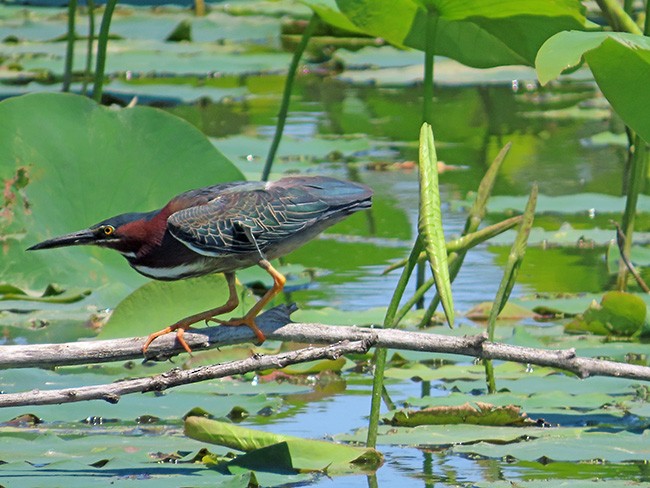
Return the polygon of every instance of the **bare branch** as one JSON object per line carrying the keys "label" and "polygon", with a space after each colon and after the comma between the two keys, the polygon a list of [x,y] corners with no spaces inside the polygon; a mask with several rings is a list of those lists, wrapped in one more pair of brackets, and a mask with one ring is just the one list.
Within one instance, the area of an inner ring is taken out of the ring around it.
{"label": "bare branch", "polygon": [[[455,354],[484,359],[491,359],[553,367],[572,372],[582,378],[590,376],[609,376],[650,381],[650,367],[586,358],[577,357],[574,350],[546,350],[489,342],[484,335],[459,337],[391,329],[380,329],[300,323],[291,323],[290,314],[296,309],[285,306],[279,306],[263,314],[256,321],[268,339],[313,344],[331,344],[346,340],[352,341],[365,340],[376,336],[378,347]],[[113,340],[52,344],[0,346],[0,368],[48,367],[140,359],[142,355],[141,348],[145,338],[130,338]],[[256,340],[249,328],[216,326],[185,333],[185,340],[196,351],[252,341]],[[184,352],[172,333],[158,339],[150,346],[148,359],[163,360]]]}
{"label": "bare branch", "polygon": [[122,395],[141,392],[160,391],[173,387],[201,381],[270,368],[282,368],[288,365],[321,359],[335,359],[345,354],[367,352],[374,342],[373,336],[363,340],[351,342],[347,341],[319,348],[309,347],[294,351],[270,356],[255,355],[247,359],[186,370],[175,368],[165,373],[148,377],[125,380],[109,384],[46,391],[36,390],[20,393],[0,395],[0,407],[58,404],[100,399],[112,403],[117,403]]}

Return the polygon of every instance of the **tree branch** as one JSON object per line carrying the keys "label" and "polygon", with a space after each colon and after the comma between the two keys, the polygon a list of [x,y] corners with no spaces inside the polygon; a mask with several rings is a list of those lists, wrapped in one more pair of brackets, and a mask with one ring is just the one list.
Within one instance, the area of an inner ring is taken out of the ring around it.
{"label": "tree branch", "polygon": [[[376,337],[376,347],[456,354],[475,358],[501,360],[552,367],[572,372],[582,378],[593,376],[609,376],[650,381],[650,367],[641,366],[595,359],[577,357],[574,350],[546,350],[489,342],[484,334],[473,336],[456,337],[394,329],[376,329],[290,322],[290,314],[296,309],[280,305],[257,318],[258,326],[270,340],[298,342],[313,344],[331,344],[346,340],[350,341],[371,340]],[[57,366],[130,360],[142,358],[141,348],[145,338],[124,339],[54,344],[0,346],[0,368],[51,367]],[[184,337],[189,345],[197,351],[256,340],[249,328],[216,326],[186,333]],[[184,352],[172,333],[154,340],[148,351],[148,359],[164,360]]]}
{"label": "tree branch", "polygon": [[168,388],[196,382],[271,368],[282,368],[288,365],[322,359],[335,359],[345,354],[367,352],[374,342],[373,336],[360,341],[344,341],[336,344],[317,348],[309,347],[294,351],[270,356],[254,355],[247,359],[186,370],[175,368],[165,373],[148,377],[125,380],[109,384],[46,391],[36,390],[26,392],[0,395],[0,407],[7,407],[57,404],[101,399],[111,403],[117,403],[122,395],[139,392],[162,391]]}

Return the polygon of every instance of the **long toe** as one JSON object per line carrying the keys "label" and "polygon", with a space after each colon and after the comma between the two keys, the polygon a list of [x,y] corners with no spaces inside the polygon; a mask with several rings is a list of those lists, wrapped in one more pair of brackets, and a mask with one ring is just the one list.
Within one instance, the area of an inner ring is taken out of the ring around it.
{"label": "long toe", "polygon": [[179,327],[176,331],[177,336],[177,340],[189,355],[192,356],[192,351],[190,347],[187,343],[184,338],[184,335],[185,329],[181,327]]}
{"label": "long toe", "polygon": [[257,345],[260,345],[265,342],[266,338],[264,334],[258,327],[255,322],[255,318],[245,317],[241,317],[237,318],[233,318],[226,320],[212,318],[210,321],[218,323],[224,326],[246,326],[250,328],[254,333],[257,339]]}
{"label": "long toe", "polygon": [[191,354],[191,349],[183,337],[185,330],[189,329],[189,325],[182,324],[175,324],[153,333],[149,335],[144,344],[142,348],[142,352],[146,355],[147,350],[153,341],[159,337],[175,331],[177,335],[177,340],[186,351]]}

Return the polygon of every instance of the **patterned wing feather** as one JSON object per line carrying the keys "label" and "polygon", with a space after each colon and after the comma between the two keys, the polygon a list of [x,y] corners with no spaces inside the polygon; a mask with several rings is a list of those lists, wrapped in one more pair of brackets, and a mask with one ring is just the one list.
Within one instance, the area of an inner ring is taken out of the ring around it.
{"label": "patterned wing feather", "polygon": [[229,188],[219,194],[207,203],[177,211],[168,218],[168,226],[172,235],[199,253],[212,256],[221,256],[254,252],[257,247],[250,237],[251,235],[262,251],[312,225],[328,213],[330,206],[326,202],[307,191],[298,187],[275,187],[271,185],[265,187],[242,185]]}

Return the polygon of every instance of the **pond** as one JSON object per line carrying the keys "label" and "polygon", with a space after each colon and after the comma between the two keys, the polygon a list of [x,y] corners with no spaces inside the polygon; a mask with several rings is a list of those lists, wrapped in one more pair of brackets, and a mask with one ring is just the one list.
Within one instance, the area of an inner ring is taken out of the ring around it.
{"label": "pond", "polygon": [[[626,143],[622,128],[588,74],[581,70],[551,88],[540,88],[531,69],[470,70],[443,58],[437,60],[433,130],[438,154],[445,232],[449,239],[460,234],[475,191],[488,166],[505,143],[513,145],[496,183],[485,222],[493,223],[522,210],[534,181],[542,194],[529,248],[511,300],[527,310],[500,321],[496,340],[531,347],[576,348],[580,355],[647,362],[647,344],[564,334],[565,318],[542,321],[530,309],[539,304],[563,311],[581,312],[616,281],[605,256],[614,233],[608,220],[619,217]],[[482,366],[465,357],[390,350],[386,390],[397,409],[470,404],[517,405],[539,425],[529,427],[477,427],[470,424],[410,427],[382,424],[378,444],[386,462],[374,475],[348,474],[330,479],[326,474],[258,472],[257,479],[262,486],[500,486],[607,481],[615,486],[649,480],[647,428],[649,412],[647,384],[603,377],[580,380],[547,368],[496,362],[498,394],[487,396]],[[289,279],[285,293],[273,303],[294,302],[300,307],[292,319],[342,325],[380,325],[400,272],[382,274],[387,266],[407,256],[416,234],[418,201],[417,138],[421,121],[421,54],[382,46],[348,50],[315,49],[296,82],[284,137],[271,179],[292,173],[326,174],[366,183],[376,191],[372,212],[346,220],[280,262]],[[313,371],[308,374],[250,375],[180,387],[161,394],[128,395],[115,405],[97,402],[0,410],[0,478],[5,486],[216,486],[247,486],[245,472],[226,476],[201,464],[200,448],[225,457],[229,449],[206,445],[183,435],[183,415],[198,406],[217,418],[231,417],[243,426],[307,438],[363,443],[370,406],[372,372],[368,357],[350,359],[332,371]],[[280,42],[291,43],[290,36],[279,37],[283,5],[237,1],[234,7],[217,7],[206,18],[192,20],[193,43],[163,42],[178,22],[192,17],[181,8],[120,7],[112,32],[123,37],[110,42],[106,96],[121,106],[137,95],[138,103],[160,108],[193,124],[250,179],[259,179],[274,129],[289,56]],[[64,44],[48,42],[65,31],[64,8],[36,8],[2,4],[0,8],[0,38],[16,37],[3,45],[0,98],[30,92],[59,90]],[[87,324],[92,311],[115,307],[128,292],[145,282],[135,276],[109,294],[99,290],[75,304],[32,308],[7,300],[0,310],[5,343],[63,342],[97,335]],[[253,346],[246,345],[179,358],[175,364],[129,364],[2,371],[0,378],[2,392],[99,384],[168,369],[246,357]],[[494,299],[514,235],[511,231],[470,251],[452,290],[459,317],[456,329],[434,324],[425,331],[452,335],[477,334],[486,324],[466,317],[476,306]],[[246,285],[260,282],[260,272],[246,270],[238,275]],[[4,273],[1,281],[29,287],[28,278]],[[641,213],[638,243],[647,243],[647,218]],[[403,327],[415,330],[421,311],[409,313]],[[75,67],[83,67],[85,43],[76,44]],[[34,318],[53,325],[47,331],[33,328]],[[275,352],[281,344],[268,342],[258,351]],[[29,413],[43,421],[10,420]],[[383,417],[394,416],[384,404]]]}

